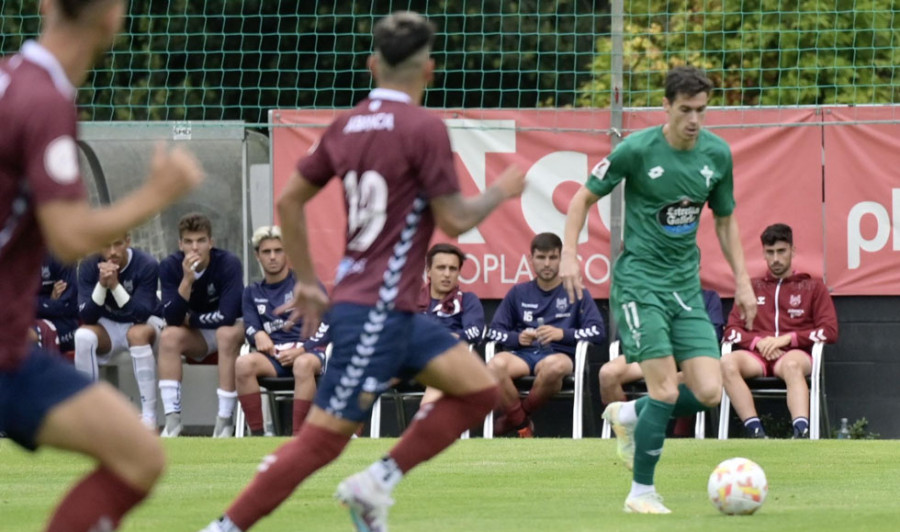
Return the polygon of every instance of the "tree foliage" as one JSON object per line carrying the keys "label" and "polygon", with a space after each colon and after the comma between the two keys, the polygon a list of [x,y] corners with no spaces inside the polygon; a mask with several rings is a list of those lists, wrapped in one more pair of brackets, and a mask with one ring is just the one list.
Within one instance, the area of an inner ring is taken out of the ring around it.
{"label": "tree foliage", "polygon": [[[898,103],[900,92],[896,87],[900,69],[900,13],[890,0],[694,0],[685,1],[643,0],[626,3],[623,102],[625,106],[657,106],[661,104],[664,73],[671,67],[686,63],[705,68],[721,90],[724,105],[789,105]],[[582,86],[579,105],[604,107],[610,103],[611,38],[604,36],[597,40],[597,53],[591,68],[597,76]]]}

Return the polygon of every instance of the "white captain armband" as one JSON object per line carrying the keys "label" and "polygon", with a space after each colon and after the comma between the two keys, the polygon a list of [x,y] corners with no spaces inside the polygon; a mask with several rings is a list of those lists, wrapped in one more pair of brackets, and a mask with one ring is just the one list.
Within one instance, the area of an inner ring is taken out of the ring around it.
{"label": "white captain armband", "polygon": [[131,297],[130,295],[121,284],[118,284],[114,290],[113,288],[112,294],[116,302],[120,308],[124,307],[129,301]]}
{"label": "white captain armband", "polygon": [[103,306],[104,305],[107,293],[107,288],[102,286],[98,282],[95,286],[91,296],[92,301],[99,306]]}

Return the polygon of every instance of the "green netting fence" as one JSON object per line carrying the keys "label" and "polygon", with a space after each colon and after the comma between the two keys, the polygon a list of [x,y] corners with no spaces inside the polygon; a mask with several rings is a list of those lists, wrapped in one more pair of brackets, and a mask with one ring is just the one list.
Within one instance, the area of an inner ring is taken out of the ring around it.
{"label": "green netting fence", "polygon": [[[426,98],[426,106],[448,108],[528,108],[609,107],[612,93],[613,21],[619,13],[610,0],[435,1],[349,0],[313,1],[282,0],[130,1],[125,31],[79,93],[83,120],[243,120],[252,125],[263,125],[271,108],[346,108],[365,96],[372,84],[364,63],[371,50],[371,27],[381,17],[397,9],[412,9],[428,15],[440,29],[434,52],[440,71]],[[900,97],[900,1],[883,0],[622,0],[622,103],[627,107],[660,106],[663,74],[670,66],[687,63],[705,67],[719,88],[711,103],[722,106],[768,106],[897,104]],[[39,30],[38,1],[0,0],[0,52],[11,53]],[[900,111],[888,111],[887,121],[898,120]]]}

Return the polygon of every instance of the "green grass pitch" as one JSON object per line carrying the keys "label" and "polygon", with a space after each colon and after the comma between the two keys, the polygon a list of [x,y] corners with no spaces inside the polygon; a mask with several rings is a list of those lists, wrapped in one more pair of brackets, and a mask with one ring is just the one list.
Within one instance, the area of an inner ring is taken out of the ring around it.
{"label": "green grass pitch", "polygon": [[[891,441],[680,440],[668,440],[655,480],[673,514],[666,516],[627,515],[621,511],[631,476],[615,458],[615,441],[552,439],[462,440],[440,456],[414,470],[395,491],[396,503],[390,514],[391,532],[578,531],[798,530],[829,531],[897,529],[900,476],[900,443]],[[285,440],[270,438],[214,440],[204,437],[164,441],[169,461],[168,471],[151,498],[127,519],[122,531],[197,531],[219,514],[252,477],[260,458]],[[70,454],[43,450],[33,457],[6,440],[0,440],[0,531],[40,531],[55,503],[73,482],[91,467],[88,461]],[[261,531],[333,532],[353,529],[344,511],[331,497],[334,487],[345,476],[364,467],[388,450],[395,440],[356,439],[335,463],[310,478],[288,501],[253,529]],[[767,473],[770,488],[767,501],[755,516],[721,516],[707,500],[706,482],[714,466],[723,459],[742,455],[760,463]]]}

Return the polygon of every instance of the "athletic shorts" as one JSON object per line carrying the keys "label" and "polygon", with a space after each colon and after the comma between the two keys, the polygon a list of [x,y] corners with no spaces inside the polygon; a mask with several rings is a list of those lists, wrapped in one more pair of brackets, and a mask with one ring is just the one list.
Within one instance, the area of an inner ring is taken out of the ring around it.
{"label": "athletic shorts", "polygon": [[[122,351],[126,351],[130,348],[127,338],[127,332],[135,325],[141,325],[129,322],[117,322],[101,316],[97,324],[103,328],[109,337],[111,348],[107,353],[97,355],[97,361],[98,365],[104,365],[109,363],[113,356]],[[155,329],[157,339],[165,323],[163,319],[155,316],[150,316],[146,324],[151,326]]]}
{"label": "athletic shorts", "polygon": [[[293,371],[292,367],[283,366],[276,357],[264,353],[260,353],[265,356],[272,365],[276,372],[276,377],[293,377]],[[289,349],[293,349],[304,345],[300,342],[294,342],[290,343],[280,344],[275,345],[276,354]],[[321,363],[322,369],[319,374],[325,371],[325,352],[315,351],[307,351],[303,354],[310,354],[317,357]]]}
{"label": "athletic shorts", "polygon": [[647,359],[674,356],[676,363],[698,356],[720,358],[720,350],[715,331],[709,319],[700,287],[674,292],[661,292],[642,287],[620,286],[613,282],[610,297],[610,309],[619,327],[623,352],[628,363],[639,362]]}
{"label": "athletic shorts", "polygon": [[[766,360],[760,353],[753,351],[747,351],[751,356],[757,360],[761,367],[763,372],[763,377],[770,377],[775,376],[774,371],[774,367],[780,358],[773,360]],[[812,354],[804,352],[812,364]]]}
{"label": "athletic shorts", "polygon": [[90,379],[76,370],[72,364],[58,356],[34,346],[27,357],[18,368],[12,371],[0,371],[0,431],[25,448],[32,451],[37,448],[36,437],[48,412],[93,384]]}
{"label": "athletic shorts", "polygon": [[523,360],[528,365],[530,375],[535,375],[535,369],[537,364],[546,357],[554,353],[552,350],[546,347],[538,347],[529,346],[514,350],[508,351]]}
{"label": "athletic shorts", "polygon": [[[218,352],[218,345],[216,336],[217,328],[212,329],[196,329],[201,335],[205,342],[207,347],[206,352],[203,356],[194,359],[195,361],[200,362],[210,355]],[[238,319],[235,323],[235,325],[242,325],[242,319]]]}
{"label": "athletic shorts", "polygon": [[445,328],[423,314],[397,311],[381,312],[374,307],[349,303],[339,303],[334,306],[325,320],[330,326],[333,347],[327,370],[322,378],[314,401],[316,405],[334,416],[354,421],[365,421],[378,396],[388,389],[391,379],[398,377],[405,381],[420,373],[432,359],[456,346],[460,341]]}

